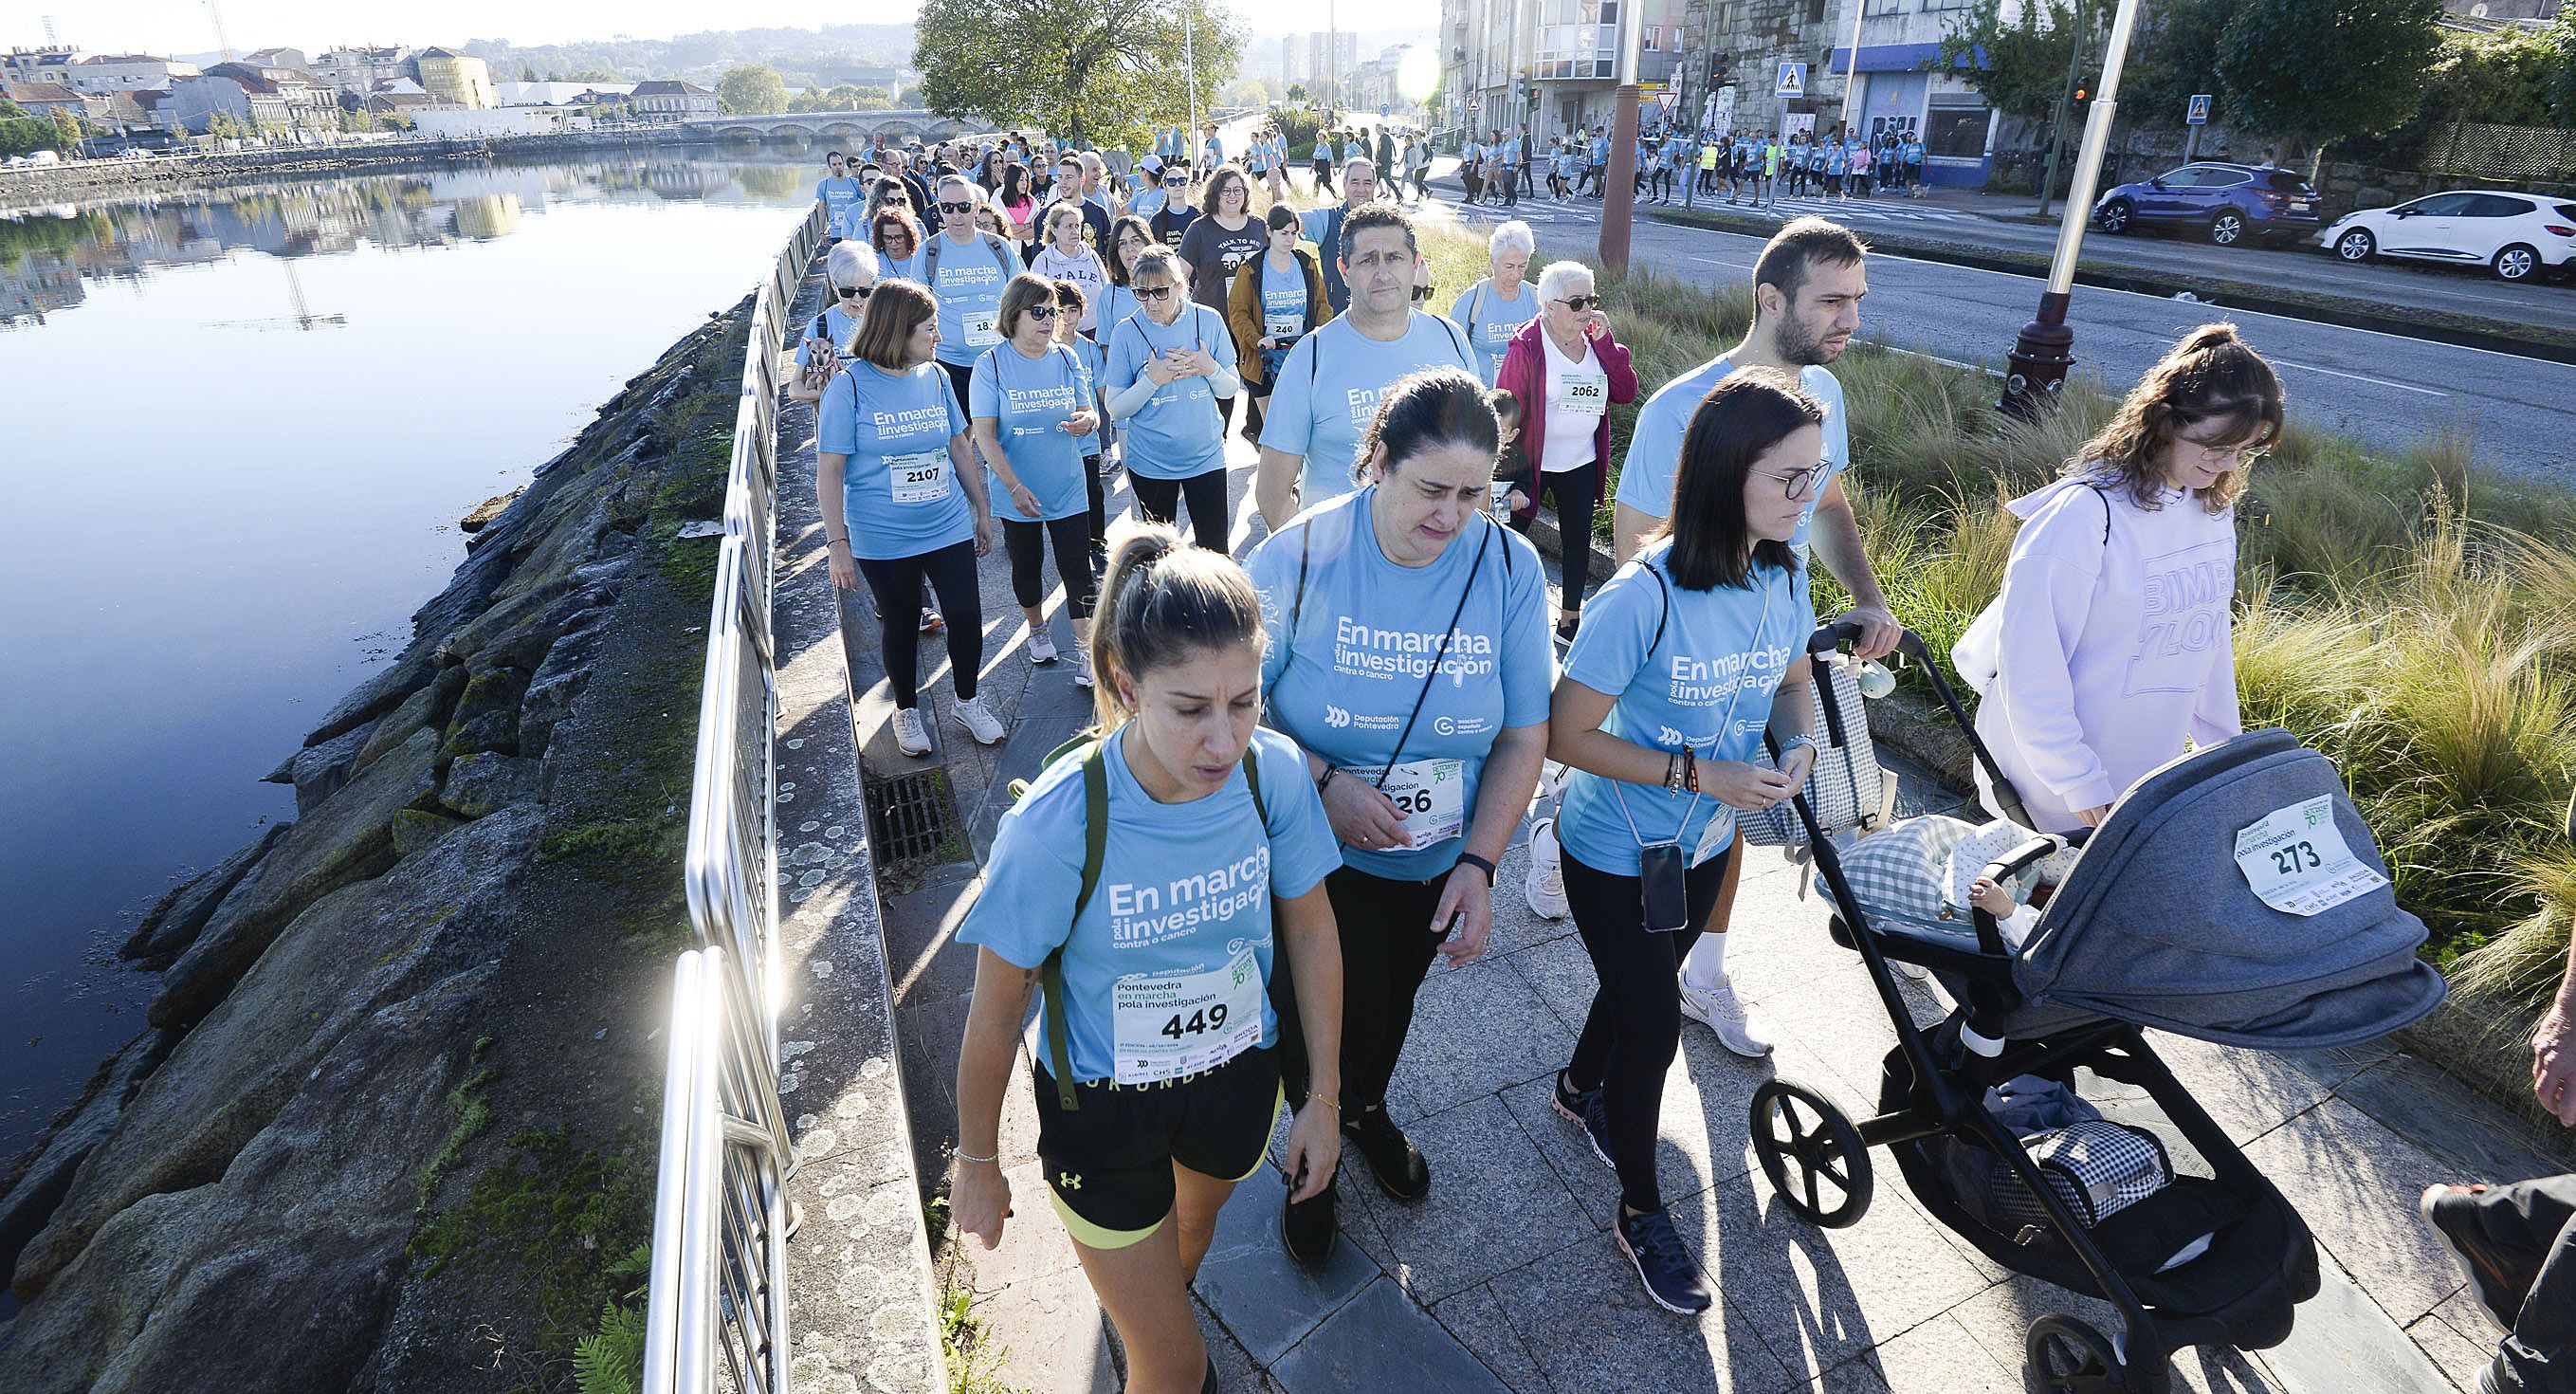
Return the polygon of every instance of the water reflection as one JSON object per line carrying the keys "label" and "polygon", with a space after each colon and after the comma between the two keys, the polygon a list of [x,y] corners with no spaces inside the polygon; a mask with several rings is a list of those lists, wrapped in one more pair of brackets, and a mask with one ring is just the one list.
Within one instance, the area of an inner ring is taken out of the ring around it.
{"label": "water reflection", "polygon": [[528,165],[499,164],[339,179],[324,183],[255,183],[87,210],[65,207],[0,214],[0,329],[29,327],[84,303],[84,282],[147,276],[157,268],[207,263],[243,249],[281,258],[337,255],[365,248],[425,248],[502,239],[556,207],[649,198],[722,204],[789,205],[806,201],[819,172],[811,162],[747,163],[667,156]]}

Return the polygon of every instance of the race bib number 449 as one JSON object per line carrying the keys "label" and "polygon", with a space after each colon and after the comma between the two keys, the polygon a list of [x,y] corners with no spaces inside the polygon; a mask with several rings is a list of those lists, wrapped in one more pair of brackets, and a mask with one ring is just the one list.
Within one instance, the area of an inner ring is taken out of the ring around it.
{"label": "race bib number 449", "polygon": [[2276,810],[2236,834],[2235,860],[2257,897],[2276,910],[2308,917],[2389,884],[2388,878],[2353,854],[2335,822],[2332,796],[2321,795],[2296,805]]}
{"label": "race bib number 449", "polygon": [[1259,1044],[1263,985],[1254,951],[1247,947],[1225,966],[1201,973],[1139,974],[1119,978],[1112,988],[1116,1082],[1122,1085],[1145,1084],[1208,1070]]}

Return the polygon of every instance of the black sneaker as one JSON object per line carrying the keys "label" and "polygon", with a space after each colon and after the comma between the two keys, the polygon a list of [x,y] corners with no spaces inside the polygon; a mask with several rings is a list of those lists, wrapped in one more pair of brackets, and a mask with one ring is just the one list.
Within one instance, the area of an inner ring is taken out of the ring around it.
{"label": "black sneaker", "polygon": [[1556,1076],[1551,1106],[1559,1116],[1584,1128],[1592,1149],[1605,1165],[1615,1166],[1608,1149],[1608,1127],[1600,1089],[1574,1090],[1570,1084],[1569,1071],[1560,1070]]}
{"label": "black sneaker", "polygon": [[1665,1309],[1687,1315],[1706,1311],[1714,1302],[1682,1240],[1667,1213],[1661,1210],[1640,1214],[1628,1214],[1623,1206],[1615,1232],[1618,1244],[1634,1265],[1650,1298]]}
{"label": "black sneaker", "polygon": [[1400,1201],[1418,1201],[1427,1191],[1430,1181],[1426,1160],[1405,1134],[1390,1121],[1382,1105],[1363,1108],[1341,1126],[1344,1134],[1354,1142],[1381,1188],[1391,1197]]}
{"label": "black sneaker", "polygon": [[2466,1277],[2471,1294],[2504,1331],[2512,1331],[2522,1304],[2501,1264],[2478,1243],[2478,1234],[2471,1219],[2478,1193],[2484,1189],[2438,1184],[2425,1188],[2419,1199],[2419,1213],[2439,1243],[2451,1254]]}
{"label": "black sneaker", "polygon": [[1208,1358],[1200,1394],[1219,1394],[1220,1386],[1218,1370],[1211,1354]]}
{"label": "black sneaker", "polygon": [[1284,1204],[1281,1229],[1284,1246],[1293,1260],[1308,1268],[1321,1268],[1330,1257],[1336,1237],[1335,1196],[1330,1185],[1321,1194],[1307,1201],[1288,1200]]}

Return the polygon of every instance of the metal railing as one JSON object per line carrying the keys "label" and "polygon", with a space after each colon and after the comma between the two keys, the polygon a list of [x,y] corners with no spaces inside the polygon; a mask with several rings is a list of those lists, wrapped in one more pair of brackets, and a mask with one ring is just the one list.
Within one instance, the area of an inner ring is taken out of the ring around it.
{"label": "metal railing", "polygon": [[645,1394],[693,1394],[716,1387],[717,1349],[723,1350],[737,1390],[784,1394],[787,1387],[784,1249],[788,1233],[783,1187],[796,1162],[778,1087],[778,910],[775,778],[776,683],[771,617],[775,561],[776,427],[780,358],[797,289],[825,230],[818,206],[792,235],[756,294],[747,336],[710,616],[686,844],[686,891],[701,950],[682,956],[675,983],[648,1300]]}

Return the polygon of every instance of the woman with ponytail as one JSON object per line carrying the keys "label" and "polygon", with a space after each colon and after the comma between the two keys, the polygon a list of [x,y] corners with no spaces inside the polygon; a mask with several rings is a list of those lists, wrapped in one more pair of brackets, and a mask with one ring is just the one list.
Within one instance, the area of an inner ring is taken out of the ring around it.
{"label": "woman with ponytail", "polygon": [[1003,1100],[1032,991],[1046,989],[1033,1078],[1038,1125],[1036,1155],[1087,1276],[1127,1353],[1128,1394],[1183,1394],[1216,1386],[1188,1293],[1228,1194],[1260,1168],[1282,1099],[1279,1027],[1268,989],[1282,954],[1304,1014],[1309,1092],[1290,1129],[1284,1166],[1293,1196],[1323,1192],[1338,1160],[1340,965],[1332,910],[1322,883],[1339,862],[1330,828],[1294,745],[1258,725],[1265,640],[1260,598],[1242,569],[1221,553],[1186,546],[1166,524],[1115,528],[1092,640],[1100,735],[1055,758],[999,824],[980,896],[957,936],[981,950],[957,1077],[960,1132],[950,1206],[958,1228],[995,1247],[1012,1212],[1000,1141]]}
{"label": "woman with ponytail", "polygon": [[[2237,553],[2234,510],[2255,459],[2280,438],[2284,397],[2276,374],[2227,324],[2210,324],[2193,331],[2146,373],[2108,424],[2065,467],[2061,479],[2007,506],[2021,521],[1998,597],[1963,636],[1953,655],[1960,674],[1985,695],[1975,723],[2039,832],[2061,833],[2098,824],[2129,784],[2194,745],[2218,742],[2241,732],[2233,665],[2231,612]],[[1977,777],[1990,809],[2010,817],[1984,773]]]}

